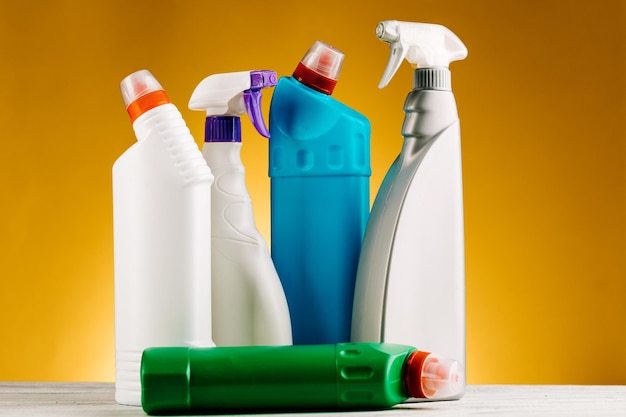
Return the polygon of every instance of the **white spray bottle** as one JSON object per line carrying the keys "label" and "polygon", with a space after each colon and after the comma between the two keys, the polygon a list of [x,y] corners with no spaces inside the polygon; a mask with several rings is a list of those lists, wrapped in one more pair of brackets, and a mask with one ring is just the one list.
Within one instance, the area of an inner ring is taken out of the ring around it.
{"label": "white spray bottle", "polygon": [[[352,341],[386,342],[414,345],[455,359],[465,365],[465,289],[463,205],[460,130],[456,104],[451,88],[449,62],[467,57],[467,50],[459,38],[441,25],[392,21],[383,21],[377,26],[376,35],[391,46],[390,58],[379,87],[386,86],[405,57],[415,67],[413,91],[409,93],[404,105],[406,115],[402,129],[404,140],[401,152],[386,175],[376,197],[368,223],[361,252],[356,283],[352,330]],[[454,399],[464,395],[462,391]]]}
{"label": "white spray bottle", "polygon": [[264,122],[261,110],[261,90],[266,87],[274,87],[277,81],[276,73],[272,71],[245,71],[208,76],[195,88],[189,103],[189,109],[206,111],[205,138],[202,153],[216,178],[212,190],[212,302],[213,338],[218,346],[292,345],[291,321],[285,295],[265,241],[255,226],[251,201],[245,183],[245,171],[240,158],[241,142],[241,131],[240,116],[247,112],[259,134],[269,138],[269,132]]}
{"label": "white spray bottle", "polygon": [[148,347],[165,346],[185,346],[214,347],[211,337],[211,313],[210,224],[212,174],[181,115],[158,82],[146,69],[129,75],[121,81],[121,92],[138,140],[116,160],[112,168],[113,196],[116,372],[115,396],[117,403],[141,406],[140,362],[143,350]]}

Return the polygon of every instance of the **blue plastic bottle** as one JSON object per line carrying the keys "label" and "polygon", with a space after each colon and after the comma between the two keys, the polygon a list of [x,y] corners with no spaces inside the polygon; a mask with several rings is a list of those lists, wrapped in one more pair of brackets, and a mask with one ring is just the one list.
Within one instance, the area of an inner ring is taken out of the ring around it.
{"label": "blue plastic bottle", "polygon": [[350,341],[350,332],[355,282],[361,244],[369,212],[369,178],[371,174],[369,141],[370,125],[366,117],[331,97],[343,60],[343,53],[330,46],[318,41],[309,50],[296,69],[292,77],[281,77],[274,91],[270,108],[269,125],[271,136],[269,148],[269,174],[271,178],[271,253],[286,295],[291,318],[294,344],[324,344]]}

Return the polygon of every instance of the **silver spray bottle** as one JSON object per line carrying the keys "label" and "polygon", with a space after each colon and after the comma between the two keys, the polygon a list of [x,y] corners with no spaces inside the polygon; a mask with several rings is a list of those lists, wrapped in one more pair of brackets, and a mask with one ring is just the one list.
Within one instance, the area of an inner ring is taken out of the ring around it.
{"label": "silver spray bottle", "polygon": [[[377,28],[377,37],[388,43],[391,49],[389,61],[379,87],[386,86],[404,59],[414,65],[414,88],[407,96],[404,107],[406,115],[402,129],[404,140],[401,152],[389,170],[377,194],[367,226],[358,267],[352,325],[352,340],[409,344],[443,354],[465,364],[465,285],[463,203],[460,132],[456,103],[451,88],[449,62],[466,58],[467,50],[459,38],[441,25],[392,21],[382,21]],[[462,390],[452,399],[464,395]]]}

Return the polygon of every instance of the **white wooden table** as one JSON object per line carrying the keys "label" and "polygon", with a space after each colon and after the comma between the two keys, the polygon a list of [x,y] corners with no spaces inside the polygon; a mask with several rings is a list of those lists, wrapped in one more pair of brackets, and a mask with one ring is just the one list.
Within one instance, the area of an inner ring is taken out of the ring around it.
{"label": "white wooden table", "polygon": [[[364,412],[326,413],[309,413],[308,416],[377,417],[396,417],[403,416],[420,417],[505,416],[509,417],[526,416],[536,417],[547,416],[588,416],[592,417],[615,416],[626,417],[626,386],[498,385],[470,385],[466,394],[460,401],[401,404],[389,410]],[[80,417],[146,416],[141,408],[117,405],[114,400],[114,388],[112,383],[12,383],[0,383],[0,416],[27,417],[48,416]],[[295,414],[279,414],[280,417],[292,416]]]}

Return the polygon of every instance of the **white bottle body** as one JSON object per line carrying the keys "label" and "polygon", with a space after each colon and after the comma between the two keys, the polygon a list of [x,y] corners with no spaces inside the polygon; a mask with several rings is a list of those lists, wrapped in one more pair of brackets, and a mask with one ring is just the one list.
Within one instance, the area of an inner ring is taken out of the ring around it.
{"label": "white bottle body", "polygon": [[115,314],[116,375],[116,401],[121,404],[141,406],[140,362],[143,350],[148,347],[165,346],[213,346],[211,331],[211,275],[210,264],[211,248],[210,233],[211,187],[213,177],[178,110],[171,104],[165,104],[150,110],[137,118],[133,125],[138,141],[119,157],[113,168]]}
{"label": "white bottle body", "polygon": [[407,344],[457,360],[465,366],[465,285],[463,203],[460,131],[456,106],[452,91],[421,90],[410,93],[405,106],[407,114],[403,128],[404,142],[402,151],[388,172],[379,190],[368,222],[358,269],[351,340]]}
{"label": "white bottle body", "polygon": [[215,176],[215,181],[212,188],[212,303],[213,337],[217,346],[288,345],[292,344],[291,322],[285,295],[265,241],[255,226],[251,201],[245,183],[245,171],[240,158],[241,142],[205,142],[202,153]]}

